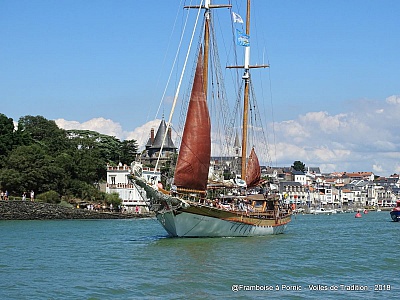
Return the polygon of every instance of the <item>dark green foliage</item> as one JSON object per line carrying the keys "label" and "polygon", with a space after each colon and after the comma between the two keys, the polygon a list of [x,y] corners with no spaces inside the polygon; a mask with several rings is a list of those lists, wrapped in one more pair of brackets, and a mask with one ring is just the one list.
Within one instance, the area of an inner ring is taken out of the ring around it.
{"label": "dark green foliage", "polygon": [[14,128],[13,119],[9,118],[7,118],[4,114],[0,114],[0,168],[4,167],[3,166],[3,163],[5,159],[14,146]]}
{"label": "dark green foliage", "polygon": [[21,138],[22,144],[30,144],[35,143],[41,145],[44,150],[49,153],[57,153],[61,151],[66,149],[68,142],[66,132],[65,130],[59,128],[54,121],[48,120],[41,116],[26,116],[20,118],[18,122],[18,132]]}
{"label": "dark green foliage", "polygon": [[300,161],[294,161],[294,164],[292,166],[293,169],[297,171],[301,171],[304,172],[305,170],[305,164]]}
{"label": "dark green foliage", "polygon": [[130,165],[135,159],[137,154],[138,148],[138,146],[136,140],[123,140],[120,148],[121,150],[120,162],[124,164]]}
{"label": "dark green foliage", "polygon": [[38,200],[42,202],[57,204],[61,202],[61,200],[60,195],[56,192],[52,190],[48,191],[38,195],[36,198]]}
{"label": "dark green foliage", "polygon": [[112,204],[114,208],[117,208],[120,204],[121,206],[122,200],[120,198],[118,193],[112,193],[110,194],[106,194],[105,197],[105,201],[107,204],[108,205]]}
{"label": "dark green foliage", "polygon": [[14,121],[0,113],[0,190],[7,190],[11,195],[20,196],[25,192],[29,195],[31,189],[38,195],[51,191],[63,196],[74,197],[89,200],[105,201],[105,195],[98,190],[99,182],[106,180],[106,167],[107,163],[116,165],[120,162],[130,164],[134,159],[138,148],[135,140],[121,141],[115,137],[109,136],[92,131],[84,130],[64,130],[59,128],[54,121],[48,120],[41,116],[27,116],[19,118],[17,130],[14,126]]}

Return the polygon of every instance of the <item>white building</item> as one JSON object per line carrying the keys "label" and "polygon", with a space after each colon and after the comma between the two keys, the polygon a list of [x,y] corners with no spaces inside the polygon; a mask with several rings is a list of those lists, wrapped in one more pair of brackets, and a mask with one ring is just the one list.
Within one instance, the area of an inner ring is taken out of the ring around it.
{"label": "white building", "polygon": [[139,213],[148,212],[148,208],[146,204],[146,194],[144,190],[130,181],[129,176],[134,173],[134,174],[143,178],[148,184],[155,185],[161,180],[161,174],[158,168],[155,172],[154,168],[143,168],[141,164],[133,162],[131,166],[123,165],[121,164],[115,167],[111,166],[107,166],[107,176],[106,193],[118,193],[120,198],[122,199],[122,207],[123,211],[132,212],[137,212],[137,208]]}
{"label": "white building", "polygon": [[305,173],[300,171],[293,171],[292,173],[294,178],[293,178],[295,182],[297,182],[301,184],[302,185],[306,185],[307,183],[307,177]]}

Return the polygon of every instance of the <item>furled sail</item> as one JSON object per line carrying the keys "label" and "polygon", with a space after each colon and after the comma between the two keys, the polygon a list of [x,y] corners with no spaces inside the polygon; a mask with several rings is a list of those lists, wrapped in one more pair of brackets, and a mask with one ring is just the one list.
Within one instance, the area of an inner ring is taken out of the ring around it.
{"label": "furled sail", "polygon": [[209,112],[208,110],[206,96],[204,92],[203,81],[203,59],[202,52],[200,49],[197,64],[187,115],[175,173],[174,178],[174,183],[178,188],[190,190],[205,191],[207,186],[207,182],[210,162],[211,148],[211,126]]}
{"label": "furled sail", "polygon": [[260,182],[261,176],[261,172],[258,158],[253,147],[252,149],[247,163],[246,180],[247,187],[250,187],[255,186]]}

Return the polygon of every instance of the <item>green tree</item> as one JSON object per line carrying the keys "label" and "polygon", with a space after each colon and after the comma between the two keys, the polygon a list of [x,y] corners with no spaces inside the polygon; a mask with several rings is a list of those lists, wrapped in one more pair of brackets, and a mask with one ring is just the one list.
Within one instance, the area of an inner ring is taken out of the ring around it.
{"label": "green tree", "polygon": [[63,180],[63,170],[54,163],[54,159],[50,156],[46,154],[45,150],[40,145],[35,144],[28,146],[20,146],[11,153],[5,163],[5,168],[2,169],[0,173],[0,181],[2,186],[15,193],[22,194],[21,192],[33,190],[37,193],[41,193],[50,190],[58,190],[58,184]]}
{"label": "green tree", "polygon": [[36,199],[40,201],[48,203],[52,203],[57,204],[61,202],[61,200],[60,195],[55,191],[51,190],[38,195],[37,195]]}
{"label": "green tree", "polygon": [[138,152],[138,148],[137,141],[135,140],[125,140],[121,142],[120,151],[121,155],[120,158],[120,162],[124,164],[129,165],[134,161],[136,157]]}
{"label": "green tree", "polygon": [[104,160],[106,162],[111,162],[118,163],[121,155],[121,142],[116,138],[112,136],[105,135],[94,131],[86,130],[68,130],[67,133],[71,141],[77,149],[97,149],[100,155]]}
{"label": "green tree", "polygon": [[17,133],[20,138],[21,142],[25,145],[30,145],[34,143],[41,145],[44,150],[48,153],[52,153],[52,154],[60,152],[62,150],[66,149],[68,142],[66,132],[65,130],[61,129],[56,125],[55,121],[48,120],[41,116],[28,116],[19,118],[18,124],[18,128]]}
{"label": "green tree", "polygon": [[4,168],[0,169],[0,188],[4,190],[6,190],[11,194],[22,195],[24,188],[23,189],[24,184],[23,179],[18,171],[17,171],[13,169]]}
{"label": "green tree", "polygon": [[305,170],[305,164],[303,162],[299,161],[294,161],[293,165],[291,166],[294,170],[304,172]]}
{"label": "green tree", "polygon": [[14,131],[14,126],[13,119],[9,118],[5,115],[4,114],[0,114],[0,168],[4,166],[4,162],[6,158],[12,149],[13,149],[15,140]]}
{"label": "green tree", "polygon": [[[106,165],[122,163],[129,164],[135,159],[138,147],[135,140],[127,140],[122,142],[114,136],[110,136],[87,130],[61,130],[54,121],[48,120],[41,116],[27,116],[19,118],[17,130],[15,129],[13,120],[0,113],[0,188],[7,189],[10,193],[18,195],[32,190],[38,195],[43,194],[47,197],[58,194],[70,198],[77,197],[88,200],[106,201],[106,195],[99,191],[98,187],[100,182],[106,179]],[[46,193],[51,191],[50,196]]]}
{"label": "green tree", "polygon": [[112,204],[115,209],[122,203],[122,199],[120,198],[118,193],[112,193],[110,194],[106,194],[105,201],[107,205],[108,205]]}

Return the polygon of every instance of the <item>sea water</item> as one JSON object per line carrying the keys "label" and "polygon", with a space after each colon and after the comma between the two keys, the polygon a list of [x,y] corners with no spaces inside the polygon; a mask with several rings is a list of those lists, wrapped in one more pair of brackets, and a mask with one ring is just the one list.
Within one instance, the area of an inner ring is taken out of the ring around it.
{"label": "sea water", "polygon": [[298,215],[293,218],[285,234],[273,236],[244,238],[168,238],[160,224],[154,219],[106,220],[0,221],[0,299],[226,299],[230,298],[245,299],[261,298],[278,299],[387,299],[400,297],[399,262],[399,241],[400,223],[392,222],[388,212],[371,212],[358,219],[351,213],[330,215]]}

